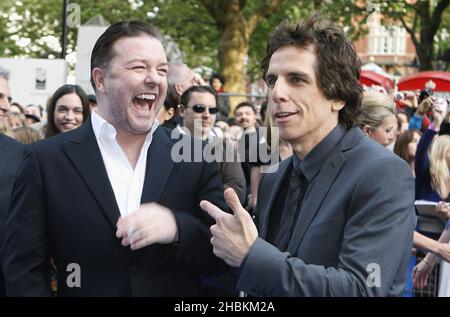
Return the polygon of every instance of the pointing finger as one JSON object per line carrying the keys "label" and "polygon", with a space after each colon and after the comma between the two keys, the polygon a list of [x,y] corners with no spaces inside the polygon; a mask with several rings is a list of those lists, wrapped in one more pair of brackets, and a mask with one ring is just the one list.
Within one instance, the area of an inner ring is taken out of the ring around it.
{"label": "pointing finger", "polygon": [[226,213],[213,204],[208,201],[204,200],[200,202],[200,207],[210,215],[215,220],[222,215]]}
{"label": "pointing finger", "polygon": [[235,216],[239,218],[249,216],[248,212],[242,206],[236,193],[232,188],[229,188],[225,190],[224,195],[225,200],[227,204],[233,211]]}

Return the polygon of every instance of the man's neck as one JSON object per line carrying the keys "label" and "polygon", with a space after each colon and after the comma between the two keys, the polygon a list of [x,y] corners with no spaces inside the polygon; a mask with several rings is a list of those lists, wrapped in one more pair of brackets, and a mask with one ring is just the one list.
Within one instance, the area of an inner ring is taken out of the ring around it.
{"label": "man's neck", "polygon": [[250,127],[249,127],[245,129],[245,133],[248,134],[248,133],[252,133],[256,132],[256,127],[254,126]]}
{"label": "man's neck", "polygon": [[126,131],[127,132],[121,131],[117,131],[116,138],[117,142],[124,152],[128,160],[134,169],[136,167],[143,145],[144,145],[147,134],[134,134],[130,132]]}
{"label": "man's neck", "polygon": [[301,138],[296,140],[293,142],[289,142],[291,145],[295,154],[302,160],[330,133],[337,125],[337,123],[332,123],[322,128],[313,135],[306,135]]}
{"label": "man's neck", "polygon": [[115,128],[116,132],[116,140],[119,145],[124,152],[133,169],[136,167],[140,154],[141,150],[146,138],[146,134],[135,134],[129,131],[125,131],[117,128],[114,122],[110,119],[109,114],[103,111],[102,107],[97,107],[96,113]]}

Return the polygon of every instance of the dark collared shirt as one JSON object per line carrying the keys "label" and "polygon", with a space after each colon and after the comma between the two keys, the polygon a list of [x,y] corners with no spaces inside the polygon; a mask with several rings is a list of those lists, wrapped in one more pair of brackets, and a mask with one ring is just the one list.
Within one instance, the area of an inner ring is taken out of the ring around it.
{"label": "dark collared shirt", "polygon": [[[309,188],[325,162],[341,140],[347,131],[341,124],[338,124],[327,136],[308,153],[304,160],[300,160],[294,152],[293,158],[293,167],[301,172],[305,177],[307,184],[301,188],[305,191],[305,193],[303,200],[305,199]],[[282,209],[273,209],[270,216],[270,223],[267,238],[267,242],[274,243],[280,229],[280,225],[283,212],[286,212]],[[294,226],[301,210],[301,207],[296,213],[292,226]],[[285,185],[286,189],[289,185],[289,178],[287,176]]]}
{"label": "dark collared shirt", "polygon": [[310,185],[311,183],[320,170],[326,160],[335,148],[345,134],[347,130],[339,123],[328,135],[307,154],[303,161],[299,159],[294,152],[293,159],[293,167],[299,170],[303,173],[307,180]]}

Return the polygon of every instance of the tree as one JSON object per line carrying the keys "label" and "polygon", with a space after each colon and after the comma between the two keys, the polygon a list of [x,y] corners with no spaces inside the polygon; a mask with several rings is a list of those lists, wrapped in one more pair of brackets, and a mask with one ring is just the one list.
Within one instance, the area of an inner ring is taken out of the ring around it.
{"label": "tree", "polygon": [[[47,0],[2,0],[0,4],[0,12],[5,12],[0,17],[0,26],[3,26],[0,31],[3,38],[0,44],[0,56],[27,56],[39,58],[54,58],[60,55],[61,50],[61,46],[59,42],[61,35],[62,9],[63,1]],[[111,0],[100,2],[96,2],[89,0],[76,0],[81,10],[81,25],[94,16],[100,14],[104,15],[108,21],[112,23],[126,18],[143,19],[147,19],[146,14],[145,5],[142,4],[143,10],[128,1],[116,0]],[[68,30],[68,51],[69,53],[75,50],[76,43],[77,27],[70,27]],[[23,44],[18,46],[18,41]]]}
{"label": "tree", "polygon": [[[216,0],[111,0],[99,2],[88,0],[77,0],[81,10],[81,24],[98,14],[102,14],[111,23],[130,18],[151,22],[180,47],[183,54],[183,60],[192,67],[205,66],[215,69],[224,74],[227,80],[227,91],[244,93],[246,80],[252,81],[261,76],[260,62],[265,54],[267,40],[274,27],[284,20],[293,21],[307,17],[314,10],[322,12],[346,27],[350,36],[355,37],[363,34],[364,29],[356,17],[367,15],[364,6],[359,7],[350,0]],[[60,49],[62,0],[1,0],[0,5],[0,12],[5,12],[0,18],[0,35],[5,39],[0,42],[0,56],[23,56],[49,58],[54,58],[60,55]],[[67,53],[75,51],[77,28],[69,28]],[[26,45],[18,45],[17,40],[21,43],[29,43]],[[49,39],[53,41],[53,45],[49,44]]]}
{"label": "tree", "polygon": [[242,0],[201,0],[201,1],[215,22],[220,34],[219,47],[219,62],[221,71],[227,82],[226,87],[227,91],[240,92],[245,92],[245,71],[244,67],[249,51],[251,36],[258,24],[262,19],[267,18],[282,7],[286,0],[274,0],[258,1],[258,3]]}
{"label": "tree", "polygon": [[[386,21],[399,21],[409,34],[415,47],[417,56],[420,64],[420,70],[429,70],[433,69],[433,62],[437,57],[437,50],[435,47],[435,36],[437,35],[442,23],[442,17],[447,8],[450,3],[450,0],[419,0],[414,2],[408,1],[377,1],[381,6],[381,12],[387,17]],[[442,52],[442,57],[446,54]]]}

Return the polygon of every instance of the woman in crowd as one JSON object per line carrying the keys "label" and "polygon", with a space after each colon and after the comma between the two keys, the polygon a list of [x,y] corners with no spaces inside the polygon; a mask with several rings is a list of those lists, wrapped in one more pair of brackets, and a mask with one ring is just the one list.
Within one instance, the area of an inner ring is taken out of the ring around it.
{"label": "woman in crowd", "polygon": [[395,115],[395,103],[389,96],[383,93],[371,91],[366,91],[363,95],[360,115],[358,116],[357,121],[362,130],[372,139],[378,143],[386,147],[392,147],[395,141],[397,130],[397,119]]}
{"label": "woman in crowd", "polygon": [[76,85],[70,85],[68,84],[61,87],[54,93],[49,102],[47,111],[48,115],[48,120],[45,132],[45,138],[51,137],[60,133],[75,129],[81,126],[83,122],[87,120],[89,116],[89,106],[88,97],[80,86]]}
{"label": "woman in crowd", "polygon": [[394,147],[394,153],[407,162],[410,168],[414,176],[415,174],[415,170],[414,166],[417,146],[422,134],[419,130],[414,129],[406,131],[402,134],[398,136],[397,140]]}
{"label": "woman in crowd", "polygon": [[9,125],[13,130],[17,128],[22,127],[26,125],[26,118],[24,114],[20,112],[10,112],[8,115],[7,121],[9,122]]}
{"label": "woman in crowd", "polygon": [[[448,198],[450,190],[450,136],[446,135],[442,135],[436,136],[440,129],[444,118],[448,110],[448,104],[444,100],[438,99],[433,102],[432,108],[433,116],[433,120],[424,133],[417,147],[415,167],[416,175],[416,199],[428,200],[438,202],[436,211],[448,217],[450,211],[449,204],[444,201]],[[425,257],[414,269],[413,276],[413,280],[415,287],[422,288],[426,285],[428,276],[431,272],[435,264],[441,256],[446,262],[450,261],[450,247],[448,244],[450,237],[449,222],[447,222],[445,229],[437,242],[421,235],[416,232],[414,235],[414,245],[420,248],[430,251]],[[449,271],[450,267],[448,263],[443,262],[441,269],[441,274],[439,296],[450,296]],[[417,244],[422,241],[422,245]]]}
{"label": "woman in crowd", "polygon": [[17,102],[12,102],[10,106],[9,114],[13,113],[20,114],[25,114],[23,106],[22,106]]}
{"label": "woman in crowd", "polygon": [[408,117],[406,113],[402,111],[398,112],[396,114],[398,125],[397,137],[401,135],[407,131],[408,129],[409,122],[408,121]]}

